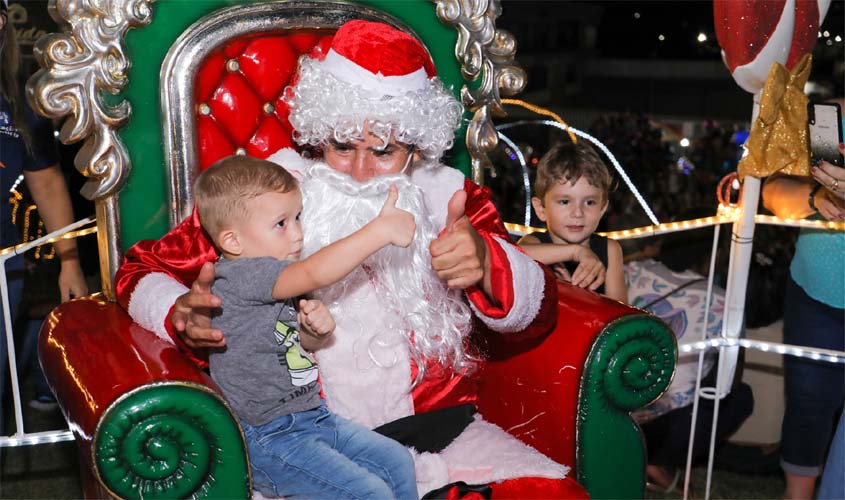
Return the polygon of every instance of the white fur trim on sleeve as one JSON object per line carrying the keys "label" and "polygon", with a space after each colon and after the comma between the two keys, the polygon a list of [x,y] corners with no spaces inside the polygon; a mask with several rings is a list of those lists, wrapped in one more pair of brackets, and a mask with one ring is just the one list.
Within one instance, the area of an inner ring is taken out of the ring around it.
{"label": "white fur trim on sleeve", "polygon": [[545,277],[540,265],[528,256],[518,250],[511,244],[498,237],[492,238],[502,248],[507,256],[511,270],[514,295],[514,303],[507,315],[501,318],[493,318],[486,316],[470,301],[470,305],[475,313],[491,330],[504,333],[518,332],[528,327],[538,314],[544,296],[545,282]]}
{"label": "white fur trim on sleeve", "polygon": [[130,297],[127,311],[134,321],[146,329],[151,331],[161,338],[173,344],[173,342],[164,325],[170,310],[178,297],[188,291],[188,288],[165,273],[151,273],[139,280]]}

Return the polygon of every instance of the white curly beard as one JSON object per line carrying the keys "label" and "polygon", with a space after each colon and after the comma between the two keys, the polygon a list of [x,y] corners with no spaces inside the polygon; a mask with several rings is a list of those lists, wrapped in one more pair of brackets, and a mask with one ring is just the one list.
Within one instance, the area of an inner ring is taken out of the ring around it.
{"label": "white curly beard", "polygon": [[459,291],[449,290],[431,269],[429,246],[439,231],[426,205],[424,193],[403,174],[384,176],[360,183],[322,163],[316,163],[307,169],[302,186],[304,196],[303,225],[305,229],[304,256],[311,255],[319,249],[352,233],[376,217],[382,208],[390,186],[395,185],[399,192],[397,207],[415,214],[417,228],[414,240],[408,248],[388,246],[375,253],[342,281],[313,293],[314,297],[323,301],[334,316],[337,326],[331,345],[317,352],[324,391],[333,411],[366,425],[375,426],[413,413],[410,366],[413,359],[420,368],[418,380],[424,375],[422,359],[452,369],[463,370],[470,362],[464,350],[464,341],[471,327],[471,314]]}

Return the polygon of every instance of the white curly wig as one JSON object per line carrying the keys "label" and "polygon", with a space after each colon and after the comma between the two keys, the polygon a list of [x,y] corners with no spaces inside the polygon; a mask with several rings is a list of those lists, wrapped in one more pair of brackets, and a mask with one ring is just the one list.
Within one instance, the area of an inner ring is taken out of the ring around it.
{"label": "white curly wig", "polygon": [[[300,59],[298,83],[286,90],[285,100],[290,108],[289,120],[294,130],[294,138],[301,145],[320,146],[331,138],[342,143],[362,138],[364,123],[370,123],[369,131],[387,143],[392,132],[395,141],[415,146],[426,160],[439,160],[443,153],[452,146],[463,112],[463,107],[437,77],[417,79],[413,89],[403,90],[402,84],[383,83],[392,78],[372,74],[373,86],[349,81],[348,74],[337,70],[337,62],[343,58],[330,51],[325,60],[321,61],[305,56]],[[347,66],[352,63],[342,62]]]}

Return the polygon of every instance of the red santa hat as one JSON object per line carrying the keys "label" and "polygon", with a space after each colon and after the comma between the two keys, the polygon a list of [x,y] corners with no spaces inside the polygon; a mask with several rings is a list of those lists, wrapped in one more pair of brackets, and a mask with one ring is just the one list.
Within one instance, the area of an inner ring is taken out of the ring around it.
{"label": "red santa hat", "polygon": [[426,88],[428,80],[436,75],[435,67],[425,47],[413,36],[384,24],[360,20],[355,20],[346,23],[338,30],[322,65],[323,69],[342,81],[363,87],[385,95],[397,96],[412,90],[422,90]]}
{"label": "red santa hat", "polygon": [[462,106],[437,78],[435,68],[427,49],[413,36],[386,24],[354,19],[342,25],[335,34],[330,48],[323,58],[304,58],[300,63],[298,82],[288,91],[287,100],[291,108],[290,120],[300,144],[320,145],[330,138],[344,142],[361,136],[364,122],[377,123],[369,129],[385,140],[392,134],[396,140],[416,146],[425,156],[435,159],[451,146],[463,111]]}

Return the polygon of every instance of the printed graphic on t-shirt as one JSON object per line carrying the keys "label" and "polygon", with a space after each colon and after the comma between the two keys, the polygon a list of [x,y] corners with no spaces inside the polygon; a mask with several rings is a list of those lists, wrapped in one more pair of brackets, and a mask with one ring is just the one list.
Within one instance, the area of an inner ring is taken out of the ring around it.
{"label": "printed graphic on t-shirt", "polygon": [[284,354],[279,354],[279,364],[286,367],[291,379],[291,384],[298,387],[306,386],[315,382],[318,376],[318,368],[307,354],[303,353],[300,344],[300,332],[295,328],[286,324],[282,320],[277,320],[274,333],[277,344],[286,348]]}
{"label": "printed graphic on t-shirt", "polygon": [[0,111],[0,134],[2,134],[10,137],[16,139],[20,138],[20,132],[15,126],[11,124],[11,117],[9,113],[5,111]]}

